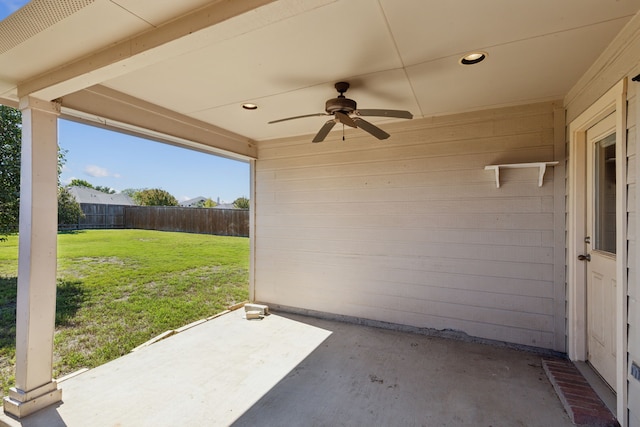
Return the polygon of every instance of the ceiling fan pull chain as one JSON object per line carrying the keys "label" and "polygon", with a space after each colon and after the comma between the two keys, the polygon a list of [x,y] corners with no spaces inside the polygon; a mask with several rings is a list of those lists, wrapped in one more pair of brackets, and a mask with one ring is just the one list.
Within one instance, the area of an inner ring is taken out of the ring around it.
{"label": "ceiling fan pull chain", "polygon": [[342,140],[345,141],[344,128],[345,130],[344,123],[343,126],[343,131]]}

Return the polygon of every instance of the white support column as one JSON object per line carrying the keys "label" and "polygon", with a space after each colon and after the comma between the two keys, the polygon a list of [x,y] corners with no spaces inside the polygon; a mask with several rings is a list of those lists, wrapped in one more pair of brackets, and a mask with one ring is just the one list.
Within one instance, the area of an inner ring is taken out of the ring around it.
{"label": "white support column", "polygon": [[20,419],[42,408],[61,401],[61,391],[52,377],[54,327],[55,326],[57,242],[57,164],[58,160],[57,129],[57,119],[60,109],[58,104],[25,96],[20,103],[22,114],[21,187],[20,196],[18,285],[16,337],[16,384],[4,400],[4,411]]}

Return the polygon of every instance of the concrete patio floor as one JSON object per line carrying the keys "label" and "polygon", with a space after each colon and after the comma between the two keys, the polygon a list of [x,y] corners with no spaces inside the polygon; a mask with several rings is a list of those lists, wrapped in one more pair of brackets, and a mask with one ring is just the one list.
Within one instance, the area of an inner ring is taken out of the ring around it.
{"label": "concrete patio floor", "polygon": [[290,314],[273,314],[261,320],[246,321],[243,310],[237,310],[199,325],[111,362],[61,382],[63,402],[18,421],[3,414],[0,418],[0,425],[29,427],[226,426],[472,426],[572,426],[543,371],[539,355],[517,350],[363,326]]}

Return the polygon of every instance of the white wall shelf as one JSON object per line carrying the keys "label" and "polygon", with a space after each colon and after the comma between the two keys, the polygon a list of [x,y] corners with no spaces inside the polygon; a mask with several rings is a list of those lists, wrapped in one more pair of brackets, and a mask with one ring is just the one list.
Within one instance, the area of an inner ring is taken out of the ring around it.
{"label": "white wall shelf", "polygon": [[500,189],[500,169],[525,168],[539,168],[538,183],[538,187],[541,187],[543,185],[543,181],[544,175],[548,166],[554,166],[558,164],[558,161],[554,161],[552,162],[537,162],[525,163],[507,164],[491,165],[485,166],[485,170],[495,170],[496,187]]}

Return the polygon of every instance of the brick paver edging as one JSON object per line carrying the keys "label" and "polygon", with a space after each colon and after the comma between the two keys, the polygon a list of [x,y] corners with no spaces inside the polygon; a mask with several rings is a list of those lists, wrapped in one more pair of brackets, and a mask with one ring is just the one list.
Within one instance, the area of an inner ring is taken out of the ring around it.
{"label": "brick paver edging", "polygon": [[601,427],[619,427],[619,423],[587,382],[583,376],[571,361],[562,359],[542,358],[542,365],[548,377],[572,422],[578,426]]}

